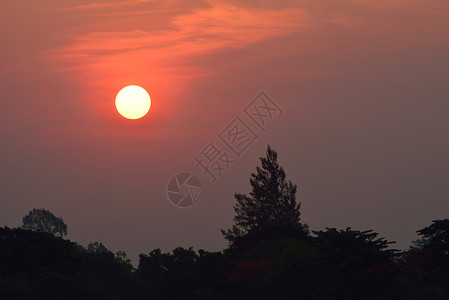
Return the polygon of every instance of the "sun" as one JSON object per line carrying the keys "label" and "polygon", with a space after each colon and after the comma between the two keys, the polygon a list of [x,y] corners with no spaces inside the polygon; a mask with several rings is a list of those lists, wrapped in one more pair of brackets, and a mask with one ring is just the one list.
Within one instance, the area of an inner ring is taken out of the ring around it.
{"label": "sun", "polygon": [[146,115],[150,109],[151,103],[151,99],[147,91],[143,88],[139,86],[135,85],[130,85],[121,89],[118,93],[116,97],[115,103],[117,111],[124,117],[128,119],[138,119]]}

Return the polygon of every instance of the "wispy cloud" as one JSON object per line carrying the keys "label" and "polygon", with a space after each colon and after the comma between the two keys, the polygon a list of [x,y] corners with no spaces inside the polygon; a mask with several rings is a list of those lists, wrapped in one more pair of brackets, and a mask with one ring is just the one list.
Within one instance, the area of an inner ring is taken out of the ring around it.
{"label": "wispy cloud", "polygon": [[[285,35],[302,30],[307,20],[307,15],[304,10],[296,8],[288,8],[280,10],[263,9],[252,7],[240,7],[231,3],[210,1],[207,7],[201,7],[183,12],[176,12],[160,22],[166,22],[167,26],[161,30],[147,29],[144,22],[133,30],[123,31],[118,28],[114,31],[95,31],[82,33],[69,44],[53,51],[51,56],[67,63],[66,67],[85,70],[90,67],[97,68],[97,72],[103,65],[110,67],[127,58],[133,57],[127,67],[124,62],[121,66],[128,69],[144,65],[163,66],[173,68],[177,62],[186,65],[188,57],[211,54],[216,51],[228,48],[238,48],[276,36]],[[125,1],[112,4],[115,8],[134,4],[142,1]],[[102,4],[83,6],[83,9],[95,9],[103,5],[110,5]],[[140,15],[146,11],[136,11],[135,13]],[[133,66],[133,62],[140,61],[142,62]],[[155,11],[147,12],[154,15]]]}
{"label": "wispy cloud", "polygon": [[117,1],[113,2],[109,1],[105,2],[98,2],[72,6],[66,6],[56,9],[56,11],[62,11],[60,12],[69,11],[85,11],[103,9],[116,9],[128,7],[135,5],[149,3],[153,2],[155,1],[147,0],[130,0],[126,1]]}

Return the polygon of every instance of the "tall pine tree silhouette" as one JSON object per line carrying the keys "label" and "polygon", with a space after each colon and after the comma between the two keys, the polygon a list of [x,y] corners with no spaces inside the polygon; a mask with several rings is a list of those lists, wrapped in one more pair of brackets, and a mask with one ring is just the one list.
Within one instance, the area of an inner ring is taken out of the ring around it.
{"label": "tall pine tree silhouette", "polygon": [[284,170],[277,161],[278,155],[269,145],[265,156],[260,158],[261,163],[261,167],[257,166],[257,172],[251,174],[250,183],[253,190],[248,195],[236,193],[234,196],[237,202],[234,206],[235,215],[234,220],[235,224],[231,228],[226,231],[222,229],[221,231],[224,237],[232,244],[237,239],[246,235],[251,232],[263,231],[281,227],[297,227],[303,229],[300,220],[300,202],[296,202],[296,196],[297,186],[286,180],[286,176]]}

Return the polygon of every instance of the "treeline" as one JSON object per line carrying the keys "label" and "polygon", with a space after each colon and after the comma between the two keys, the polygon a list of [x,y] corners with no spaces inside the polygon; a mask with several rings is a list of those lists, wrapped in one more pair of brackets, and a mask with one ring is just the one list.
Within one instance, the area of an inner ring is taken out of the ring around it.
{"label": "treeline", "polygon": [[300,204],[296,199],[296,186],[286,179],[284,170],[277,162],[277,153],[269,147],[266,156],[261,158],[261,164],[251,176],[250,181],[252,192],[248,195],[236,194],[234,225],[229,230],[222,230],[222,234],[229,242],[229,246],[222,251],[216,252],[179,247],[167,254],[158,249],[140,255],[139,265],[135,269],[123,252],[112,253],[99,242],[90,243],[87,248],[62,238],[67,234],[67,227],[62,219],[43,209],[32,210],[23,220],[22,228],[0,228],[0,299],[237,299],[449,299],[449,219],[432,221],[430,225],[417,232],[420,237],[409,250],[403,252],[392,249],[389,242],[371,230],[360,231],[349,228],[342,230],[331,228],[320,231],[310,231],[307,225],[300,222]]}
{"label": "treeline", "polygon": [[420,231],[422,246],[400,253],[386,248],[387,242],[372,231],[326,229],[304,238],[292,228],[274,228],[269,232],[260,232],[241,241],[242,249],[229,249],[219,252],[196,251],[179,247],[171,253],[163,253],[158,249],[141,255],[138,267],[134,268],[124,256],[110,251],[89,251],[76,243],[49,234],[21,229],[0,228],[0,299],[313,299],[449,299],[449,293],[449,219],[435,221],[429,226]]}

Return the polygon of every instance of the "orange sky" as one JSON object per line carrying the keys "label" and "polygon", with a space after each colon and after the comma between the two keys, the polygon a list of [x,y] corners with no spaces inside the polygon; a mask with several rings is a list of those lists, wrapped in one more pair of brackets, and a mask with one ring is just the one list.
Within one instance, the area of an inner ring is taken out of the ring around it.
{"label": "orange sky", "polygon": [[[179,245],[216,250],[226,245],[218,230],[232,224],[233,193],[248,191],[250,175],[268,143],[277,150],[288,177],[298,184],[303,218],[314,230],[330,226],[375,230],[405,247],[415,238],[414,231],[430,223],[431,219],[448,217],[448,181],[449,75],[449,3],[444,0],[339,1],[334,0],[312,1],[73,1],[31,1],[19,0],[0,3],[0,82],[2,97],[0,110],[1,164],[0,225],[17,226],[29,209],[44,207],[63,217],[68,225],[70,238],[84,244],[97,240],[114,250],[122,249],[133,257],[158,247],[168,251]],[[200,203],[191,210],[179,210],[170,205],[164,192],[171,176],[183,171],[201,173],[194,165],[193,157],[231,122],[260,91],[266,91],[286,112],[264,132],[255,130],[259,138],[215,184],[202,177],[205,192]],[[128,83],[146,87],[152,98],[151,110],[146,118],[133,121],[122,118],[115,110],[114,99],[117,92]]]}

